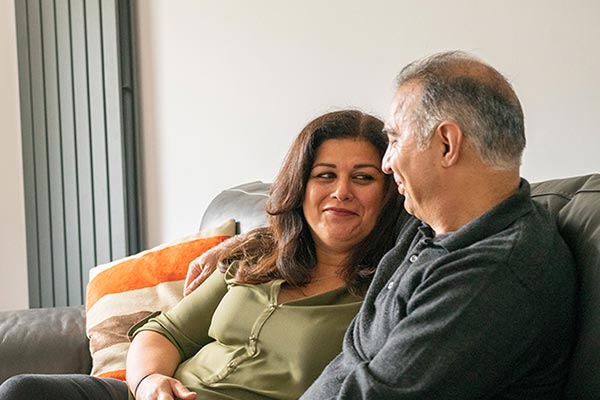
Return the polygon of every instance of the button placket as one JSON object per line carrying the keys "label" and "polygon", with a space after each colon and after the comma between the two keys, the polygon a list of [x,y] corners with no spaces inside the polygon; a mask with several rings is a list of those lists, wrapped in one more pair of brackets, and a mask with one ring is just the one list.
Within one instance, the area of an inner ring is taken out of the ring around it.
{"label": "button placket", "polygon": [[270,317],[279,307],[272,299],[269,303],[260,315],[259,315],[251,329],[250,335],[249,335],[245,353],[237,356],[231,360],[226,365],[226,371],[216,377],[215,382],[220,380],[231,373],[245,361],[257,355],[259,351],[258,347],[258,343],[260,332],[266,322]]}
{"label": "button placket", "polygon": [[247,357],[255,357],[258,353],[258,341],[260,333],[263,327],[266,322],[275,311],[279,307],[272,300],[267,307],[255,322],[251,330],[250,335],[248,338],[247,353]]}
{"label": "button placket", "polygon": [[248,339],[249,343],[249,347],[250,349],[249,354],[252,358],[254,356],[258,353],[257,343],[258,341],[258,337],[254,335],[251,335]]}

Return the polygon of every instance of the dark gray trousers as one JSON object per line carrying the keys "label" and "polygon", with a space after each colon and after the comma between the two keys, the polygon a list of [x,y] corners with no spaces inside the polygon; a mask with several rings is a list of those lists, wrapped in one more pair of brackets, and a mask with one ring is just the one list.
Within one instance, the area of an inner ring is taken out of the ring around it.
{"label": "dark gray trousers", "polygon": [[114,379],[103,379],[94,377],[87,375],[73,374],[67,375],[53,375],[25,374],[10,378],[0,385],[0,399],[5,400],[27,400],[44,399],[51,400],[53,399],[60,400],[128,400],[128,388],[125,382]]}

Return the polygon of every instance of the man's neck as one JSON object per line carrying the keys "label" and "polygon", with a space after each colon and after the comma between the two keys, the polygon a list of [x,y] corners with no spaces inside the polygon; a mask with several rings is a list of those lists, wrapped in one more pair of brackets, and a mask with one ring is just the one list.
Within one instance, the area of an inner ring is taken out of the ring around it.
{"label": "man's neck", "polygon": [[493,170],[482,173],[475,173],[462,179],[448,192],[431,221],[426,221],[438,235],[455,231],[493,208],[511,196],[519,189],[520,181],[519,171],[500,171]]}

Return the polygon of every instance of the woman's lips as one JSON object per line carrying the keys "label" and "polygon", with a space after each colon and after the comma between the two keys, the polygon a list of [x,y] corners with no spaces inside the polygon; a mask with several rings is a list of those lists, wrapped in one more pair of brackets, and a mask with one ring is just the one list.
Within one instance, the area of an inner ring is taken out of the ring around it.
{"label": "woman's lips", "polygon": [[359,215],[355,212],[347,209],[334,207],[328,207],[323,210],[326,212],[333,213],[331,214],[342,216],[350,216]]}

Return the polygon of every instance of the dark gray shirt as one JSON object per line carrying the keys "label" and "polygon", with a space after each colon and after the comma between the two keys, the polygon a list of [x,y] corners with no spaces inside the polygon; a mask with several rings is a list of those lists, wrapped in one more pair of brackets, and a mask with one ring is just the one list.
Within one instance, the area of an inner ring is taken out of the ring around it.
{"label": "dark gray shirt", "polygon": [[575,277],[572,257],[549,215],[531,200],[529,184],[522,179],[520,191],[452,234],[437,240],[430,228],[413,218],[404,227],[397,244],[382,260],[361,309],[345,334],[342,353],[335,358],[303,396],[303,400],[344,399],[559,399],[564,385],[573,338]]}

